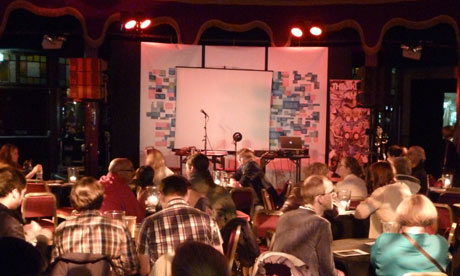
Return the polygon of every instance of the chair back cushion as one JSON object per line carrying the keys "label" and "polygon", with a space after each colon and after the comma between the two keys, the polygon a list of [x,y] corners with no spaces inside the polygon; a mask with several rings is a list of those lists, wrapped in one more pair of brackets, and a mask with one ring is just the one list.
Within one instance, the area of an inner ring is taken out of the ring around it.
{"label": "chair back cushion", "polygon": [[252,188],[235,188],[230,192],[231,194],[232,199],[234,202],[237,210],[240,210],[248,214],[252,207],[253,203],[254,196],[253,193]]}
{"label": "chair back cushion", "polygon": [[50,276],[110,276],[111,261],[106,256],[98,254],[78,253],[67,253],[60,256],[56,259],[52,265],[52,268]]}
{"label": "chair back cushion", "polygon": [[29,218],[50,217],[54,217],[56,213],[56,201],[54,195],[50,193],[30,193],[25,196],[23,203],[22,210],[24,218]]}

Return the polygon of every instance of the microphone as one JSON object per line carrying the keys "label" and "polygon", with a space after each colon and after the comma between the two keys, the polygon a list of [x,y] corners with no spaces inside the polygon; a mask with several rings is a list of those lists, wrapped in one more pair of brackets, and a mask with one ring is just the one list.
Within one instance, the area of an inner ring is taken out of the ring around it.
{"label": "microphone", "polygon": [[199,111],[205,115],[205,117],[209,117],[209,115],[202,109]]}

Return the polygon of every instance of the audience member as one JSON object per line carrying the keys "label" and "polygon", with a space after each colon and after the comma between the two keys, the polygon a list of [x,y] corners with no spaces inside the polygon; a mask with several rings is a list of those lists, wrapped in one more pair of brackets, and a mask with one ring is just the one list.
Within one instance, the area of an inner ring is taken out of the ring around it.
{"label": "audience member", "polygon": [[453,174],[453,186],[460,186],[460,158],[456,150],[456,146],[452,141],[454,134],[455,130],[453,126],[446,126],[442,128],[442,133],[443,139],[441,145],[442,154],[440,154],[441,158],[438,162],[438,166],[440,170],[435,176],[440,178],[441,174],[448,173]]}
{"label": "audience member", "polygon": [[173,175],[163,179],[159,186],[160,202],[164,209],[147,218],[142,225],[139,235],[138,248],[139,259],[141,264],[140,271],[140,275],[147,275],[150,271],[153,265],[161,255],[175,250],[177,246],[186,241],[192,240],[202,242],[211,245],[222,253],[222,241],[218,226],[214,219],[208,215],[188,205],[186,201],[187,195],[187,189],[190,184],[186,179],[180,176]]}
{"label": "audience member", "polygon": [[354,157],[349,156],[343,157],[338,165],[336,172],[338,174],[344,179],[336,184],[336,189],[337,191],[345,189],[351,191],[351,200],[361,200],[367,197],[367,186],[364,180],[361,178],[362,174],[362,167]]}
{"label": "audience member", "polygon": [[102,185],[95,179],[91,177],[84,177],[77,182],[72,188],[70,198],[72,206],[78,213],[78,215],[63,222],[56,229],[54,235],[54,246],[52,252],[52,257],[53,261],[57,257],[66,253],[82,253],[101,254],[109,257],[113,262],[115,271],[120,275],[125,275],[136,274],[138,267],[138,261],[133,240],[123,221],[104,217],[99,210],[103,201],[104,189]]}
{"label": "audience member", "polygon": [[409,272],[440,272],[440,269],[417,249],[410,240],[414,240],[425,251],[445,270],[449,261],[449,257],[448,244],[444,237],[437,235],[431,235],[425,232],[427,227],[437,224],[437,212],[435,206],[426,196],[417,194],[403,200],[396,210],[397,216],[396,222],[401,226],[400,233],[384,233],[379,236],[375,243],[371,248],[371,262],[376,271],[377,276],[399,276]]}
{"label": "audience member", "polygon": [[418,193],[421,187],[420,184],[420,180],[415,177],[411,175],[412,170],[411,169],[411,165],[410,160],[406,157],[396,157],[392,162],[396,172],[396,180],[404,183],[408,186],[411,191],[412,195]]}
{"label": "audience member", "polygon": [[421,189],[420,187],[419,193],[424,194],[426,195],[428,191],[427,174],[424,167],[424,163],[426,159],[426,157],[425,152],[423,148],[419,146],[411,146],[408,150],[406,157],[411,161],[412,172],[412,176],[413,176],[419,179],[420,181]]}
{"label": "audience member", "polygon": [[177,249],[172,262],[172,276],[230,276],[230,271],[228,267],[228,260],[223,254],[212,247],[204,243],[190,241],[182,244]]}
{"label": "audience member", "polygon": [[34,246],[20,238],[10,237],[2,237],[0,240],[0,264],[1,270],[0,275],[5,276],[35,276],[40,275],[42,264],[41,254]]}
{"label": "audience member", "polygon": [[[301,187],[305,184],[305,180],[303,183],[297,183],[293,186],[291,191],[280,210],[283,212],[285,212],[296,209],[303,204],[303,199],[301,193]],[[319,175],[326,176],[329,172],[328,166],[326,164],[319,162],[315,162],[306,167],[304,170],[305,179],[312,175]]]}
{"label": "audience member", "polygon": [[0,168],[0,238],[8,237],[19,238],[17,239],[27,240],[35,244],[42,257],[42,265],[44,270],[49,262],[48,242],[51,238],[52,234],[49,230],[41,228],[37,223],[33,222],[29,224],[25,225],[20,213],[16,210],[21,206],[26,189],[26,180],[20,171],[10,166],[5,165]]}
{"label": "audience member", "polygon": [[394,158],[403,156],[404,155],[404,151],[403,148],[397,145],[391,145],[387,150],[387,161],[391,163],[393,162]]}
{"label": "audience member", "polygon": [[137,217],[137,222],[142,222],[145,216],[145,211],[139,203],[128,185],[131,181],[134,173],[134,169],[131,161],[126,158],[116,158],[110,162],[107,175],[101,177],[100,182],[104,188],[104,199],[101,208],[101,212],[116,210],[124,210],[126,215]]}
{"label": "audience member", "polygon": [[145,206],[145,201],[147,200],[147,196],[148,196],[146,187],[151,186],[153,186],[153,180],[155,173],[152,167],[148,166],[141,166],[136,170],[134,178],[132,182],[133,183],[135,184],[136,188],[136,196],[139,203],[145,211],[146,204]]}
{"label": "audience member", "polygon": [[148,166],[152,167],[155,172],[154,181],[154,185],[158,186],[162,179],[166,177],[174,174],[174,172],[168,168],[165,164],[165,162],[163,154],[159,150],[155,149],[151,149],[147,155],[146,158],[145,164]]}
{"label": "audience member", "polygon": [[322,217],[323,212],[332,209],[333,201],[335,194],[332,182],[324,176],[316,175],[312,175],[305,180],[305,185],[302,186],[301,191],[304,204],[297,209],[283,214],[280,218],[276,230],[276,238],[274,242],[273,251],[288,253],[295,256],[308,265],[312,275],[322,275],[326,276],[340,275],[344,275],[343,272],[336,270],[332,253],[332,235],[330,223]]}
{"label": "audience member", "polygon": [[356,209],[355,217],[359,219],[363,219],[370,216],[370,221],[369,238],[377,238],[382,232],[382,222],[394,221],[396,218],[396,209],[403,199],[411,195],[409,187],[405,184],[401,182],[396,182],[393,168],[389,162],[378,162],[371,165],[370,170],[370,175],[374,190],[371,195],[359,204]]}
{"label": "audience member", "polygon": [[200,193],[208,199],[213,211],[215,212],[216,216],[215,218],[220,228],[224,226],[228,221],[236,216],[236,208],[231,196],[227,190],[221,186],[215,184],[209,170],[209,160],[204,154],[197,153],[189,158],[186,165],[187,174],[190,181],[192,190]]}
{"label": "audience member", "polygon": [[265,188],[272,198],[276,206],[281,206],[282,200],[272,185],[265,177],[263,170],[259,166],[256,160],[256,157],[253,151],[246,148],[244,148],[238,151],[237,158],[240,165],[239,167],[231,179],[232,184],[237,180],[243,187],[252,187],[257,195],[259,205],[263,203],[263,200],[261,190]]}
{"label": "audience member", "polygon": [[[18,169],[22,171],[23,170],[22,166],[18,163],[19,157],[19,150],[17,146],[10,144],[4,144],[0,149],[0,163],[4,163],[7,164],[12,167]],[[30,179],[34,177],[37,173],[38,172],[43,170],[41,164],[38,164],[33,167],[31,171],[24,171],[25,177],[26,179]]]}

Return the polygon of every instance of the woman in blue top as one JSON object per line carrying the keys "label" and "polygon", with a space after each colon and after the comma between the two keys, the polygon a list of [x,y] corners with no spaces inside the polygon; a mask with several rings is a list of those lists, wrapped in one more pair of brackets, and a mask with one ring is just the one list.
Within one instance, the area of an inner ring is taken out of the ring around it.
{"label": "woman in blue top", "polygon": [[397,222],[400,226],[400,233],[384,233],[379,236],[371,249],[371,263],[375,269],[377,276],[400,276],[408,272],[439,272],[439,269],[409,242],[409,240],[401,233],[406,233],[411,237],[433,258],[446,270],[448,262],[448,245],[446,239],[439,235],[431,235],[425,232],[427,226],[437,225],[437,212],[432,202],[425,195],[416,194],[405,199],[401,202],[396,211],[397,215]]}

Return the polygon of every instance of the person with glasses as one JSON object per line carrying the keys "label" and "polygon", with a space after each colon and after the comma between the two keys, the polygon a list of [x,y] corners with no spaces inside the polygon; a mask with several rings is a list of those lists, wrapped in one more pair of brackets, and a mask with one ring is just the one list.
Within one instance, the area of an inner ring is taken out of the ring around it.
{"label": "person with glasses", "polygon": [[287,253],[295,256],[307,264],[312,275],[329,276],[341,276],[345,274],[335,268],[332,250],[332,234],[330,222],[321,216],[324,212],[333,208],[333,201],[336,196],[332,182],[327,177],[319,175],[312,175],[305,180],[304,184],[301,188],[301,192],[303,203],[298,209],[287,212],[280,217],[276,230],[276,237],[272,251]]}
{"label": "person with glasses", "polygon": [[116,158],[110,162],[107,175],[102,176],[99,181],[104,186],[104,198],[101,209],[101,212],[116,210],[125,211],[125,215],[130,216],[136,216],[138,223],[142,222],[145,217],[145,210],[137,200],[136,197],[128,185],[131,181],[134,175],[134,170],[132,162],[126,158]]}

